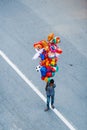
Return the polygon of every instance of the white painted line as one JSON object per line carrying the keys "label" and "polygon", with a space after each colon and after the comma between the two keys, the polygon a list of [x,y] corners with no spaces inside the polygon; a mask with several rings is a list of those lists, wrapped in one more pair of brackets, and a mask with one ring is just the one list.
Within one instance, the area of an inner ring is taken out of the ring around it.
{"label": "white painted line", "polygon": [[[46,99],[43,94],[39,91],[29,79],[24,75],[12,61],[0,50],[0,54],[4,59],[16,72],[28,85],[28,86],[32,88],[35,93],[46,103]],[[70,130],[75,130],[77,129],[73,126],[71,124],[58,110],[56,108],[54,109],[51,108],[52,111],[59,117]]]}

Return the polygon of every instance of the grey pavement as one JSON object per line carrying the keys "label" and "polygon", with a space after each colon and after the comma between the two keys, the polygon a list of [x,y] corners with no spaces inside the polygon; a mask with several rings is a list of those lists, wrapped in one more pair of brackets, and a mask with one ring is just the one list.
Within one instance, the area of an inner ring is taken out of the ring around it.
{"label": "grey pavement", "polygon": [[[40,79],[40,73],[35,72],[35,67],[39,64],[38,60],[32,62],[32,58],[35,53],[35,51],[33,47],[33,43],[43,39],[46,39],[48,34],[52,32],[61,37],[61,42],[59,46],[63,49],[63,53],[60,57],[58,64],[59,68],[59,71],[54,78],[57,85],[56,89],[55,102],[55,106],[72,125],[78,130],[86,130],[87,128],[87,68],[87,0],[62,0],[64,1],[57,0],[51,1],[53,0],[40,0],[36,1],[32,0],[33,1],[25,0],[0,0],[0,48],[10,59],[32,82],[42,93],[45,97],[45,92],[44,88],[46,83]],[[55,130],[67,130],[69,129],[51,110],[45,114],[44,109],[46,105],[35,93],[16,73],[6,62],[0,55],[0,130]]]}

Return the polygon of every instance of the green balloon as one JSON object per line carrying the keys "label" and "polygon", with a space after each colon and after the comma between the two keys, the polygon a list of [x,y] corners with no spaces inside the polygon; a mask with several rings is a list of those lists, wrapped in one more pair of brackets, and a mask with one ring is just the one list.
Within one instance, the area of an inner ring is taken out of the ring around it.
{"label": "green balloon", "polygon": [[56,72],[58,72],[59,68],[60,67],[56,66]]}
{"label": "green balloon", "polygon": [[55,76],[55,72],[52,72],[52,77]]}
{"label": "green balloon", "polygon": [[56,43],[56,39],[54,37],[53,42],[54,43]]}
{"label": "green balloon", "polygon": [[48,78],[48,82],[50,82],[50,80],[52,79]]}

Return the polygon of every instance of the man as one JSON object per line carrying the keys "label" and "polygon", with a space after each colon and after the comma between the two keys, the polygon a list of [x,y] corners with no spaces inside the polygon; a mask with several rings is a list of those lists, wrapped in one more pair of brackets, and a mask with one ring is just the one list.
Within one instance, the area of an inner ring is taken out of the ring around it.
{"label": "man", "polygon": [[51,82],[47,82],[45,90],[46,90],[47,100],[47,108],[44,110],[47,111],[49,110],[50,99],[51,97],[51,106],[54,110],[54,106],[53,103],[54,105],[54,100],[55,90],[53,89],[57,86],[54,84],[54,80],[52,79],[49,81]]}

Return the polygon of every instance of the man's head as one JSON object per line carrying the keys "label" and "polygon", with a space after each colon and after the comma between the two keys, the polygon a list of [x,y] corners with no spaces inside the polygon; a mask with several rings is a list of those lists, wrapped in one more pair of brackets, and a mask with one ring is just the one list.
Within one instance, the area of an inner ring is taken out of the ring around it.
{"label": "man's head", "polygon": [[51,78],[50,83],[53,84],[54,82],[53,78],[52,80]]}

